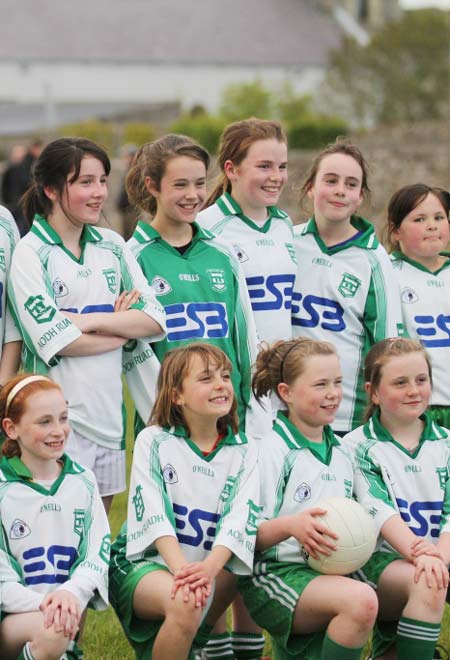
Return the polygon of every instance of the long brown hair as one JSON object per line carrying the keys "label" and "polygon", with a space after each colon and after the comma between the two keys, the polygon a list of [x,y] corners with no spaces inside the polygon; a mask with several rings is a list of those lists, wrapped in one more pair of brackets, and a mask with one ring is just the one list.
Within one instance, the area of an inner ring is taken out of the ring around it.
{"label": "long brown hair", "polygon": [[[200,342],[195,343],[169,351],[164,357],[158,377],[157,394],[150,418],[149,423],[161,426],[176,426],[181,425],[190,431],[183,412],[183,408],[174,402],[174,393],[182,391],[183,381],[189,372],[193,356],[198,355],[207,369],[211,363],[231,372],[232,365],[229,359],[223,351],[213,345]],[[218,420],[217,429],[220,434],[225,434],[229,425],[235,434],[238,430],[237,401],[234,395],[232,406],[228,414]]]}
{"label": "long brown hair", "polygon": [[253,117],[248,119],[231,123],[224,130],[220,139],[218,157],[218,162],[221,172],[207,201],[205,207],[211,206],[224,192],[231,192],[231,184],[225,172],[225,165],[226,161],[231,160],[235,166],[238,166],[246,157],[250,147],[255,142],[260,140],[275,139],[283,143],[287,143],[287,139],[280,123],[275,121],[264,120]]}
{"label": "long brown hair", "polygon": [[146,177],[150,178],[157,190],[160,190],[161,181],[165,173],[168,161],[177,157],[186,156],[203,162],[206,170],[208,170],[210,159],[208,152],[200,145],[187,136],[175,134],[168,134],[152,142],[145,144],[139,148],[133,159],[126,178],[126,190],[131,203],[153,217],[157,210],[157,200],[149,191],[146,185]]}
{"label": "long brown hair", "polygon": [[28,399],[35,394],[44,391],[48,391],[56,389],[61,391],[60,386],[49,378],[31,381],[22,387],[13,397],[8,405],[8,398],[13,389],[20,383],[34,374],[21,374],[9,380],[3,387],[0,392],[0,416],[3,432],[6,437],[1,449],[3,455],[9,458],[21,455],[21,451],[17,440],[7,437],[3,427],[3,423],[6,418],[17,424],[26,410],[26,404]]}

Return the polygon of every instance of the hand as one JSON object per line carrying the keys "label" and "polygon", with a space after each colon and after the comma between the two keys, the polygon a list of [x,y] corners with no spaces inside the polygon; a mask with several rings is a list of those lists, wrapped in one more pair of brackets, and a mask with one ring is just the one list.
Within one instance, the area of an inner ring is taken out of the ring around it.
{"label": "hand", "polygon": [[337,540],[338,536],[333,532],[320,520],[317,517],[325,514],[327,510],[316,507],[292,516],[291,535],[299,541],[303,546],[308,554],[315,559],[319,559],[318,553],[329,556],[336,546],[331,540]]}
{"label": "hand", "polygon": [[123,291],[116,300],[114,307],[114,312],[127,311],[130,307],[138,302],[141,296],[141,292],[135,289],[128,291]]}
{"label": "hand", "polygon": [[57,590],[45,596],[40,605],[40,609],[44,615],[44,627],[48,628],[53,625],[57,633],[63,632],[64,636],[69,637],[72,641],[78,632],[81,615],[81,609],[79,601],[71,592],[64,590]]}
{"label": "hand", "polygon": [[448,568],[440,558],[424,554],[418,557],[415,561],[415,582],[418,583],[422,573],[424,573],[427,586],[430,588],[436,587],[438,590],[447,588],[449,581],[449,575]]}
{"label": "hand", "polygon": [[174,573],[174,582],[180,586],[189,585],[190,590],[194,591],[196,589],[200,587],[204,587],[208,597],[210,594],[212,589],[212,585],[215,575],[206,560],[199,562],[192,562],[184,565]]}
{"label": "hand", "polygon": [[414,561],[418,557],[422,555],[434,556],[443,560],[442,554],[441,554],[436,545],[435,545],[426,539],[419,537],[411,543],[411,555]]}

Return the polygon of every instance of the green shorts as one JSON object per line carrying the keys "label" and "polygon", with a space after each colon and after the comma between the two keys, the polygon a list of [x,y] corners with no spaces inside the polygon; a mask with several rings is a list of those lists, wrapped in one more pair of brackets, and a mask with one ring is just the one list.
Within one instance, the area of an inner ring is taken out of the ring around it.
{"label": "green shorts", "polygon": [[305,660],[316,660],[320,658],[325,631],[302,635],[293,635],[291,632],[294,614],[300,596],[309,583],[321,574],[304,565],[282,562],[256,562],[253,577],[240,577],[238,581],[238,588],[252,617],[256,623],[269,632],[272,638],[276,660],[286,660],[300,657]]}
{"label": "green shorts", "polygon": [[[136,562],[131,562],[125,559],[122,553],[112,554],[109,572],[109,594],[110,602],[117,615],[126,636],[134,650],[137,660],[150,660],[152,656],[152,648],[163,621],[142,619],[137,616],[133,609],[133,602],[134,592],[141,579],[146,575],[157,570],[170,571],[166,566],[150,560],[144,560]],[[208,640],[211,627],[204,623],[200,627],[195,639],[193,647],[203,647]],[[194,657],[193,653],[189,655],[189,660]]]}

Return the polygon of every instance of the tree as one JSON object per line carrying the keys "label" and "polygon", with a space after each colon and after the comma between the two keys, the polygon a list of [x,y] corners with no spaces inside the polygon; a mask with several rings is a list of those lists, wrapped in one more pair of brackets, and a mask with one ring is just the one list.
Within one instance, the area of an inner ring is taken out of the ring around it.
{"label": "tree", "polygon": [[437,118],[443,116],[449,97],[449,25],[448,14],[438,10],[428,9],[419,11],[405,12],[401,20],[387,24],[375,34],[367,46],[359,46],[353,39],[345,39],[341,48],[332,55],[331,67],[322,96],[328,107],[349,113],[361,124],[382,122],[391,123]]}
{"label": "tree", "polygon": [[224,89],[222,96],[222,102],[218,113],[228,121],[242,120],[252,116],[264,119],[270,118],[272,111],[271,95],[260,80],[246,83],[231,84]]}

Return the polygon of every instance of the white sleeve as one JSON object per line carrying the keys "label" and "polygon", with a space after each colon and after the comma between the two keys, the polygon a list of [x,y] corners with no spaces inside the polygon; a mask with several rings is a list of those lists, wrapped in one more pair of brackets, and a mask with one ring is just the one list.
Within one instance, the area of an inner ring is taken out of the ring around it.
{"label": "white sleeve", "polygon": [[246,451],[242,453],[242,462],[236,480],[233,485],[218,525],[214,546],[226,546],[233,554],[226,565],[233,573],[251,575],[253,568],[253,559],[260,512],[261,508],[259,503],[260,495],[259,476],[257,460],[257,448],[253,441],[249,439]]}
{"label": "white sleeve", "polygon": [[21,579],[21,570],[19,565],[15,558],[8,553],[8,546],[5,541],[6,535],[3,525],[1,529],[0,548],[0,582],[2,591],[1,610],[5,613],[18,613],[34,611],[38,611],[45,594],[40,593],[22,584]]}
{"label": "white sleeve", "polygon": [[143,430],[137,437],[134,450],[129,489],[127,519],[127,544],[126,557],[131,561],[139,559],[144,551],[153,547],[156,540],[163,536],[172,536],[176,538],[175,524],[171,500],[167,495],[161,470],[158,448],[158,435],[163,432],[157,427],[150,427]]}
{"label": "white sleeve", "polygon": [[85,515],[85,521],[84,534],[78,550],[78,558],[72,568],[69,580],[59,586],[55,590],[67,590],[77,597],[83,610],[90,604],[96,610],[106,609],[108,605],[108,573],[110,554],[110,530],[107,516],[92,472],[89,478],[89,472],[85,478],[92,496],[90,506]]}
{"label": "white sleeve", "polygon": [[8,286],[8,297],[10,306],[15,319],[19,326],[24,341],[32,352],[37,354],[48,366],[54,363],[55,356],[63,349],[82,335],[81,331],[62,313],[57,308],[48,275],[35,250],[22,239],[16,248],[13,257]]}
{"label": "white sleeve", "polygon": [[160,362],[148,342],[140,339],[131,340],[123,347],[122,356],[122,367],[127,383],[130,394],[139,415],[144,422],[147,423],[156,398],[156,389],[157,381],[160,369]]}
{"label": "white sleeve", "polygon": [[132,252],[127,244],[123,240],[121,256],[121,272],[123,287],[127,290],[135,289],[139,291],[141,295],[140,300],[131,308],[141,310],[157,322],[163,328],[162,332],[157,335],[153,335],[147,339],[152,342],[162,340],[166,334],[165,315],[164,309],[158,302],[153,291]]}

